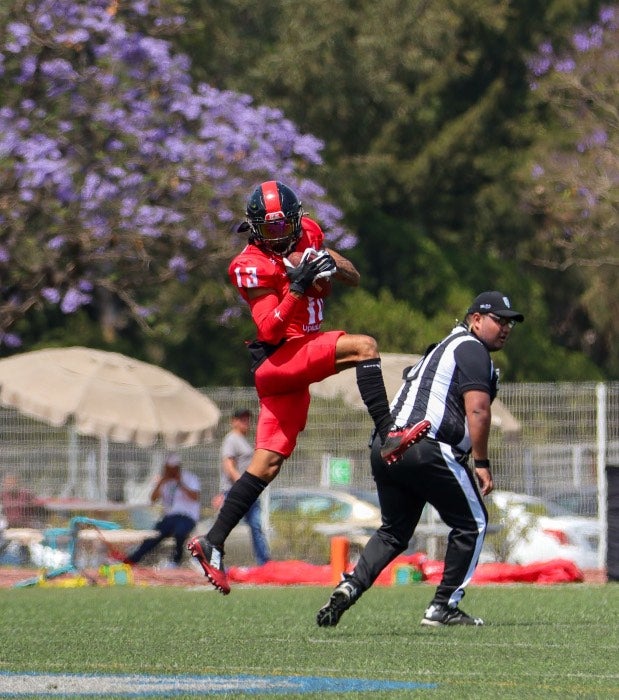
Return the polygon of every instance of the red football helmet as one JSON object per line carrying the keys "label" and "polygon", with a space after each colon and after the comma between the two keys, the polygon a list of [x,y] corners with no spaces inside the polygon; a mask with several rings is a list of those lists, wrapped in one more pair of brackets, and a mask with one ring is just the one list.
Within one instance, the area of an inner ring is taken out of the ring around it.
{"label": "red football helmet", "polygon": [[280,182],[274,181],[267,181],[258,186],[251,195],[247,204],[246,214],[252,237],[254,243],[271,253],[284,256],[293,250],[302,234],[301,219],[303,212],[301,203],[292,189]]}

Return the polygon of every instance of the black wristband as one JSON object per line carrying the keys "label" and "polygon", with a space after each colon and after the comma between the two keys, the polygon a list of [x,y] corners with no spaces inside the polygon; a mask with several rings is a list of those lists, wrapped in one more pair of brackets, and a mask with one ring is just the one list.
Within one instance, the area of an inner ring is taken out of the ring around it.
{"label": "black wristband", "polygon": [[475,468],[481,468],[490,469],[490,463],[489,459],[474,459],[474,464]]}

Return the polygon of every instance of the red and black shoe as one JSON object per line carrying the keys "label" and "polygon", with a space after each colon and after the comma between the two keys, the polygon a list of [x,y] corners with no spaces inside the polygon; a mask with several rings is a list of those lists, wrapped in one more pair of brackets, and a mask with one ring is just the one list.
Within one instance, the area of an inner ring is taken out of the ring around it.
{"label": "red and black shoe", "polygon": [[399,428],[394,427],[388,434],[380,450],[381,456],[388,465],[392,465],[399,460],[407,449],[412,445],[418,442],[427,435],[431,428],[431,423],[425,419],[415,424],[406,426]]}
{"label": "red and black shoe", "polygon": [[217,547],[211,545],[205,537],[195,537],[188,542],[187,547],[191,553],[199,562],[209,582],[220,592],[224,595],[230,594],[230,585],[223,564],[223,551]]}

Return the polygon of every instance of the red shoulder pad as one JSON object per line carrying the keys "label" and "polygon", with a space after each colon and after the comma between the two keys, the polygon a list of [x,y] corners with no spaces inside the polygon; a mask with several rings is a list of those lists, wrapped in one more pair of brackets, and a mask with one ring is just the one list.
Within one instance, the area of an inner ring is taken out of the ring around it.
{"label": "red shoulder pad", "polygon": [[309,247],[319,250],[324,246],[324,234],[318,223],[306,216],[303,216],[301,221],[303,232],[301,237],[295,249],[297,251],[302,251]]}

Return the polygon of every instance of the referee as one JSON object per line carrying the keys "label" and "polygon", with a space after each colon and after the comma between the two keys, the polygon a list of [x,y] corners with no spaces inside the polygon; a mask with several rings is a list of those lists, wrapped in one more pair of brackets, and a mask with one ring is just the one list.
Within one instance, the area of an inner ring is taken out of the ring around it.
{"label": "referee", "polygon": [[[395,425],[403,425],[428,419],[432,426],[427,438],[409,448],[400,462],[390,467],[380,458],[379,441],[374,440],[371,456],[372,473],[376,483],[382,514],[382,525],[371,537],[352,573],[345,575],[317,616],[318,626],[335,626],[343,614],[373,583],[382,570],[407,547],[421,516],[424,505],[429,502],[451,529],[448,539],[443,577],[421,621],[422,625],[434,626],[457,625],[483,625],[483,620],[468,615],[458,606],[472,577],[483,545],[488,516],[482,497],[492,492],[493,482],[488,455],[488,439],[491,421],[491,404],[497,393],[498,375],[489,354],[503,348],[515,323],[524,321],[524,316],[512,309],[508,297],[497,291],[487,291],[478,295],[469,308],[464,319],[440,342],[430,347],[417,365],[404,369],[404,382],[391,405]],[[474,471],[467,465],[470,454],[473,458]]]}

